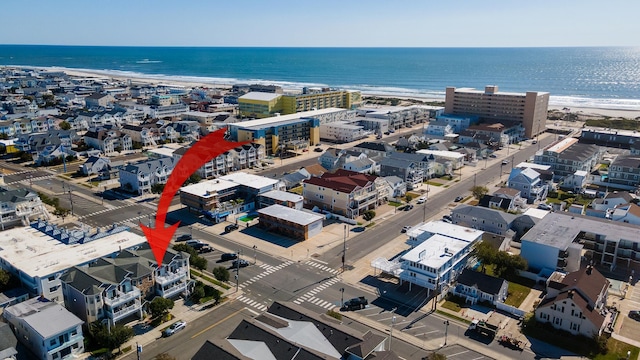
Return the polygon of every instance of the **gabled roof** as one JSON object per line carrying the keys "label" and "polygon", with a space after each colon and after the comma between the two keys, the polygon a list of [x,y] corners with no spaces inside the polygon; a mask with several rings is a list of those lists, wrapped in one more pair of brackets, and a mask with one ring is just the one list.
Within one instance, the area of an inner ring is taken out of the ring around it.
{"label": "gabled roof", "polygon": [[582,293],[572,290],[564,290],[557,295],[556,297],[550,298],[545,297],[540,304],[538,308],[546,308],[550,307],[554,304],[561,303],[568,300],[573,301],[583,314],[597,329],[601,328],[606,317],[597,310],[590,306],[586,297]]}
{"label": "gabled roof", "polygon": [[10,327],[8,323],[0,322],[0,351],[7,349],[11,347],[15,348],[17,345],[17,340]]}
{"label": "gabled roof", "polygon": [[372,175],[363,174],[356,172],[343,169],[339,169],[333,173],[325,173],[320,177],[313,177],[304,181],[304,183],[325,187],[341,192],[350,193],[356,189],[367,186],[370,183],[374,182],[377,177]]}
{"label": "gabled roof", "polygon": [[628,192],[624,191],[617,191],[609,193],[605,196],[605,199],[616,199],[620,198],[624,200],[627,203],[629,203],[634,199]]}
{"label": "gabled roof", "polygon": [[452,213],[457,213],[463,215],[465,215],[495,222],[502,222],[510,225],[518,216],[500,211],[482,207],[473,206],[462,204],[452,210]]}
{"label": "gabled roof", "polygon": [[467,268],[460,274],[457,280],[458,283],[469,287],[475,287],[479,290],[485,293],[494,295],[499,293],[505,281],[504,279],[499,278],[495,277],[479,272],[471,270]]}
{"label": "gabled roof", "polygon": [[355,150],[360,149],[365,149],[377,151],[382,152],[393,152],[395,151],[392,146],[388,144],[385,142],[363,142],[353,147]]}
{"label": "gabled roof", "polygon": [[568,273],[564,278],[562,282],[568,289],[570,288],[577,289],[584,294],[587,300],[591,303],[596,302],[598,297],[604,288],[609,286],[609,281],[596,269],[592,267],[587,267],[574,272]]}
{"label": "gabled roof", "polygon": [[327,169],[326,169],[319,164],[311,164],[313,165],[306,166],[304,169],[312,175],[318,177],[327,172]]}

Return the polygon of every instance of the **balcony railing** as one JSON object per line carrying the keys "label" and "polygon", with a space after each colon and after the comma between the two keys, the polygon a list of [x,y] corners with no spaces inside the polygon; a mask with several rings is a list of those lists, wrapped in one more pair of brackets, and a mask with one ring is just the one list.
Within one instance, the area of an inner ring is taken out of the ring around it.
{"label": "balcony railing", "polygon": [[112,298],[106,297],[104,299],[105,304],[110,307],[114,307],[132,300],[139,300],[141,296],[140,290],[136,288],[133,288],[132,291],[125,293],[120,291],[116,291],[116,296]]}
{"label": "balcony railing", "polygon": [[140,311],[141,309],[141,304],[139,301],[135,301],[132,305],[125,307],[120,308],[116,311],[111,311],[107,310],[106,312],[108,317],[112,319],[115,322],[121,319],[136,313]]}
{"label": "balcony railing", "polygon": [[156,282],[160,285],[164,285],[176,282],[182,279],[186,278],[187,273],[186,270],[182,269],[174,273],[172,273],[165,275],[160,276],[156,276]]}
{"label": "balcony railing", "polygon": [[186,291],[187,289],[187,282],[183,282],[169,288],[165,289],[164,288],[160,289],[160,294],[161,296],[166,298],[171,297],[178,294]]}

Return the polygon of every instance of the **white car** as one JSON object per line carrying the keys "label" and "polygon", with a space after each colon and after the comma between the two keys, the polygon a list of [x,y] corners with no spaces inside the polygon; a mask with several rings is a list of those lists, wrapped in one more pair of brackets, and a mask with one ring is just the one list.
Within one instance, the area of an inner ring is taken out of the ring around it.
{"label": "white car", "polygon": [[179,321],[166,328],[163,333],[166,337],[168,337],[185,328],[186,326],[186,322],[182,321]]}
{"label": "white car", "polygon": [[418,204],[422,204],[426,202],[426,197],[422,196],[424,197],[420,197],[417,201]]}

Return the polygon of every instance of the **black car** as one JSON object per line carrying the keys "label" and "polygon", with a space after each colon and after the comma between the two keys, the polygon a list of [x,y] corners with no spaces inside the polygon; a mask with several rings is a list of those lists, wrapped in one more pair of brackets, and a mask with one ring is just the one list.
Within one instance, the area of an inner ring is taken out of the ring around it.
{"label": "black car", "polygon": [[237,259],[239,260],[234,260],[232,263],[232,268],[236,268],[240,267],[240,268],[249,266],[249,262],[243,259]]}
{"label": "black car", "polygon": [[364,297],[363,296],[355,298],[345,301],[343,306],[342,309],[345,310],[355,310],[364,309],[368,304],[368,300]]}
{"label": "black car", "polygon": [[231,232],[238,229],[240,227],[236,224],[231,224],[226,226],[225,227],[225,232]]}
{"label": "black car", "polygon": [[188,234],[181,234],[183,235],[179,235],[176,239],[177,242],[180,242],[190,240],[192,239],[192,235]]}
{"label": "black car", "polygon": [[454,200],[455,202],[459,202],[463,200],[463,197],[461,196],[457,196]]}
{"label": "black car", "polygon": [[226,261],[233,260],[237,259],[238,255],[235,253],[223,253],[221,256],[221,261]]}
{"label": "black car", "polygon": [[413,209],[415,207],[411,204],[410,204],[406,206],[405,206],[403,210],[405,211],[409,211]]}
{"label": "black car", "polygon": [[323,149],[319,147],[317,147],[313,150],[316,152],[323,152]]}
{"label": "black car", "polygon": [[633,319],[637,321],[640,321],[640,310],[633,310],[629,312],[629,318]]}

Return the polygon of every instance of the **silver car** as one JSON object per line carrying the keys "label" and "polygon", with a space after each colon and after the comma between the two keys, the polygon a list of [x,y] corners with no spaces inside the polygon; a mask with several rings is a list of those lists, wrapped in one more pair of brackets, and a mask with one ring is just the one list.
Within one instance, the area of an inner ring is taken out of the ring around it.
{"label": "silver car", "polygon": [[168,337],[185,328],[186,326],[186,322],[182,321],[178,321],[170,326],[166,329],[164,331],[164,336]]}

